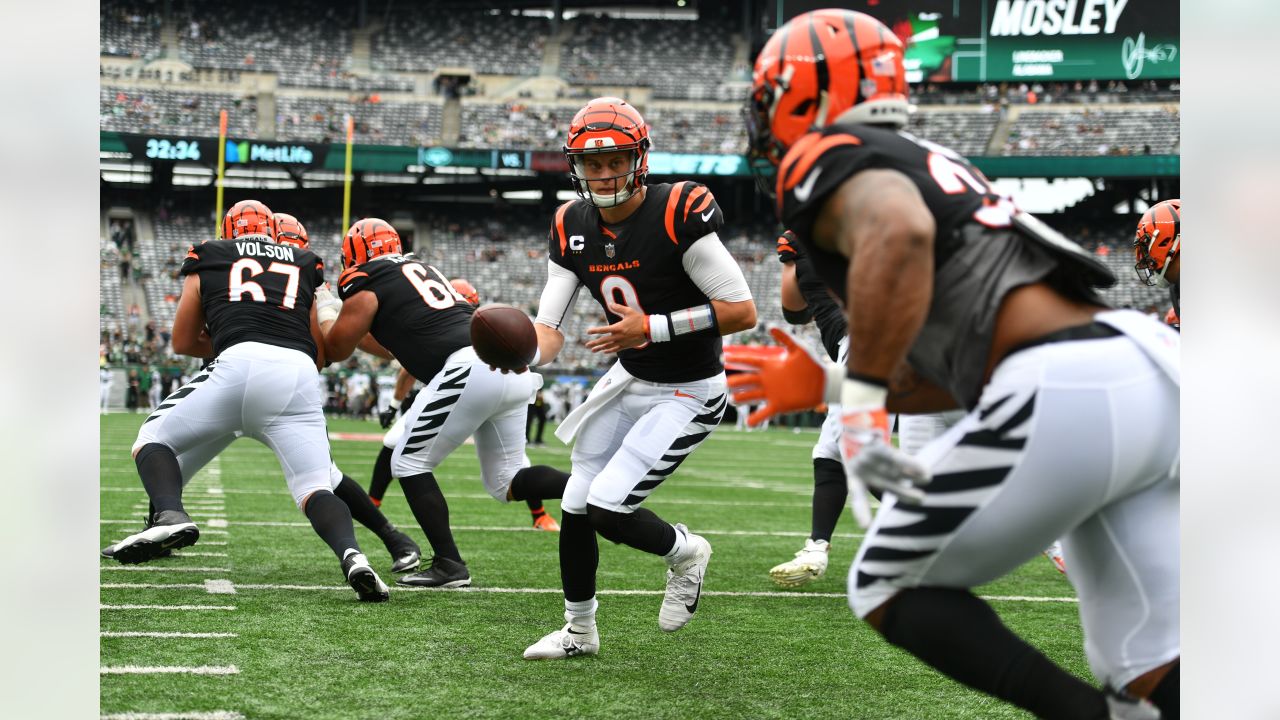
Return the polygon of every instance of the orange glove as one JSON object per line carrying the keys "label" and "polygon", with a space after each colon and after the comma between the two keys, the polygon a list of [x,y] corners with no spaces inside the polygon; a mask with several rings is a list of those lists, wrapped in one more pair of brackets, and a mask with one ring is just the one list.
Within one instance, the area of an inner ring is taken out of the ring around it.
{"label": "orange glove", "polygon": [[777,244],[776,249],[779,260],[785,264],[795,262],[800,254],[796,237],[793,232],[789,230],[785,230],[777,239]]}
{"label": "orange glove", "polygon": [[770,329],[770,334],[781,344],[782,348],[734,346],[725,349],[724,357],[726,364],[748,370],[728,378],[728,385],[734,392],[734,402],[741,404],[764,401],[764,405],[749,415],[747,423],[754,427],[777,414],[811,409],[822,403],[837,400],[845,371],[837,364],[823,361],[811,350],[802,345],[786,330],[775,327]]}

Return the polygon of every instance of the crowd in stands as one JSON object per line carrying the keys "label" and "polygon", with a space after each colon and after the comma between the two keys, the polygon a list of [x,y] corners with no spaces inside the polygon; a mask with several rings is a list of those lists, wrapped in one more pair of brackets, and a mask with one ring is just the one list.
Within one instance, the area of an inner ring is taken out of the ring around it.
{"label": "crowd in stands", "polygon": [[443,68],[469,68],[480,74],[524,76],[538,74],[541,68],[543,50],[549,31],[549,21],[543,18],[516,16],[483,10],[470,11],[455,9],[445,12],[425,12],[414,3],[390,3],[389,14],[382,19],[383,25],[371,38],[371,65],[378,70],[428,72]]}
{"label": "crowd in stands", "polygon": [[109,131],[141,133],[161,133],[218,136],[219,110],[228,109],[228,135],[248,137],[256,133],[257,103],[253,97],[245,98],[223,93],[193,92],[105,85],[100,87],[100,129]]}
{"label": "crowd in stands", "polygon": [[1001,154],[1008,155],[1056,156],[1159,155],[1179,154],[1180,146],[1180,110],[1176,104],[1165,108],[1151,109],[1095,109],[1087,108],[1067,110],[1025,109],[1013,124]]}

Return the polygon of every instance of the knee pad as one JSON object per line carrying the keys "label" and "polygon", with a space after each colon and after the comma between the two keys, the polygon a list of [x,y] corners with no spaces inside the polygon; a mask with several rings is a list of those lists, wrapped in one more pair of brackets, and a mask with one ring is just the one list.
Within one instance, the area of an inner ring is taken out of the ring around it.
{"label": "knee pad", "polygon": [[561,502],[561,508],[563,512],[581,515],[586,515],[588,511],[587,499],[590,487],[590,481],[575,473],[570,476],[566,485]]}
{"label": "knee pad", "polygon": [[609,510],[588,504],[586,513],[593,527],[599,535],[614,543],[623,543],[623,525],[633,518],[631,514]]}

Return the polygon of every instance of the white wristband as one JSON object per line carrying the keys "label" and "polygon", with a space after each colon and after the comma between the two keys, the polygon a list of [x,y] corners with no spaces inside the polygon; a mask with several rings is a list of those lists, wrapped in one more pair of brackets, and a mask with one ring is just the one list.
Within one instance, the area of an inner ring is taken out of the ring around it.
{"label": "white wristband", "polygon": [[541,361],[540,351],[540,347],[535,348],[535,353],[532,359],[529,364],[529,367],[533,367],[539,365]]}
{"label": "white wristband", "polygon": [[401,406],[402,401],[392,398],[388,404],[389,409],[394,410],[399,410]]}
{"label": "white wristband", "polygon": [[669,320],[666,314],[656,314],[648,316],[649,341],[653,342],[665,342],[671,340],[671,329]]}
{"label": "white wristband", "polygon": [[834,404],[840,402],[842,386],[846,376],[846,369],[843,364],[829,361],[823,361],[822,365],[825,377],[823,401],[828,404]]}
{"label": "white wristband", "polygon": [[317,321],[321,324],[328,322],[336,321],[340,311],[341,305],[335,305],[327,304],[325,305],[317,305]]}
{"label": "white wristband", "polygon": [[855,411],[885,408],[887,397],[887,387],[872,383],[846,377],[843,382],[840,394],[840,403],[843,411]]}

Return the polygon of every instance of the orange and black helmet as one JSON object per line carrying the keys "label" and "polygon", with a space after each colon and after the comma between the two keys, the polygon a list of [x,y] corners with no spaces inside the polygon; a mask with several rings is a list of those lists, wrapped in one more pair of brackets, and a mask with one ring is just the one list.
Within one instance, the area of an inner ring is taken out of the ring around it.
{"label": "orange and black helmet", "polygon": [[[648,171],[648,154],[651,144],[647,125],[640,113],[624,100],[614,97],[601,97],[592,100],[579,110],[571,122],[566,142],[563,149],[570,167],[570,179],[576,193],[587,202],[598,207],[612,207],[627,201],[644,184]],[[588,185],[582,161],[585,155],[619,152],[632,152],[631,168],[623,173],[608,177],[592,178],[593,181],[627,178],[621,187],[611,194],[594,194]]]}
{"label": "orange and black helmet", "polygon": [[309,248],[309,239],[306,229],[296,217],[290,214],[277,212],[272,215],[271,224],[272,235],[277,243],[289,245],[305,249]]}
{"label": "orange and black helmet", "polygon": [[1135,269],[1140,280],[1146,285],[1164,287],[1169,286],[1165,276],[1172,262],[1179,257],[1180,243],[1180,218],[1181,208],[1180,199],[1171,199],[1154,204],[1142,215],[1136,231],[1134,243],[1135,259]]}
{"label": "orange and black helmet", "polygon": [[251,235],[272,237],[271,222],[272,212],[265,204],[256,200],[243,200],[234,204],[226,213],[223,218],[221,234],[222,239],[231,240]]}
{"label": "orange and black helmet", "polygon": [[347,232],[342,243],[344,267],[349,268],[357,266],[382,255],[398,254],[402,252],[401,240],[396,230],[387,221],[377,218],[365,218],[355,222]]}
{"label": "orange and black helmet", "polygon": [[745,113],[751,156],[779,166],[785,153],[804,135],[836,121],[906,126],[909,111],[902,41],[880,21],[868,15],[850,10],[824,9],[800,14],[774,32],[759,54],[754,65],[752,87]]}
{"label": "orange and black helmet", "polygon": [[478,305],[480,301],[477,289],[466,279],[456,278],[450,281],[451,286],[472,305]]}

